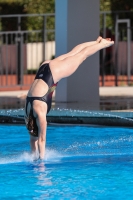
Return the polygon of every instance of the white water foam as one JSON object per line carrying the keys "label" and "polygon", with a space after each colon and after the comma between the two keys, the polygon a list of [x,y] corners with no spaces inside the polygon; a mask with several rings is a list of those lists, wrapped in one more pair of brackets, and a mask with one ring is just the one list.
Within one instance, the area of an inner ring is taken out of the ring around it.
{"label": "white water foam", "polygon": [[[18,155],[11,156],[10,154],[10,156],[6,156],[2,158],[0,156],[0,164],[8,164],[13,163],[28,162],[32,162],[34,161],[34,157],[30,154],[32,153],[24,152],[22,154]],[[64,156],[59,153],[58,151],[49,149],[46,149],[45,161],[49,163],[50,161],[50,163],[53,162],[51,163],[55,162],[59,162]]]}
{"label": "white water foam", "polygon": [[11,154],[8,158],[8,156],[3,157],[5,158],[0,158],[0,164],[7,164],[14,163],[25,162],[29,162],[33,161],[31,154],[26,152],[24,152],[20,155],[11,156]]}
{"label": "white water foam", "polygon": [[46,149],[45,161],[48,162],[59,162],[65,155],[62,154],[55,150],[50,149]]}

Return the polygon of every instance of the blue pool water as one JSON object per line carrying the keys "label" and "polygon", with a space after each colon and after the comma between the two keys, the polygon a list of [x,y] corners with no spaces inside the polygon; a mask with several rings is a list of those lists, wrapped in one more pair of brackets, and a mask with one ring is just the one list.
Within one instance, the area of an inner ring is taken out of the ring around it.
{"label": "blue pool water", "polygon": [[133,198],[133,130],[128,128],[118,128],[79,126],[48,126],[47,135],[46,156],[44,161],[32,161],[32,158],[30,154],[29,139],[25,126],[19,125],[20,126],[9,125],[7,126],[1,125],[0,129],[0,199],[26,199],[43,200],[48,199],[63,200],[88,199],[113,200],[111,199],[120,200],[124,199],[128,200]]}

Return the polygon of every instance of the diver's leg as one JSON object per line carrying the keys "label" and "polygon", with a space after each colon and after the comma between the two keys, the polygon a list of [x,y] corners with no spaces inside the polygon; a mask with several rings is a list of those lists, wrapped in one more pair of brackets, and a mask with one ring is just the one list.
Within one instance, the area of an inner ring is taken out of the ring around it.
{"label": "diver's leg", "polygon": [[98,40],[88,42],[82,43],[74,47],[71,51],[56,58],[58,60],[62,60],[70,56],[73,56],[78,53],[83,49],[86,47],[88,47],[92,45],[94,45],[100,42],[102,38],[100,35],[97,39]]}
{"label": "diver's leg", "polygon": [[88,57],[94,54],[100,50],[104,48],[108,47],[114,44],[114,42],[109,40],[103,39],[102,38],[101,42],[94,45],[88,46],[86,47],[76,54],[72,56],[69,56],[62,60],[59,60],[55,59],[50,62],[50,67],[53,75],[54,81],[54,82],[58,82],[61,79],[69,76],[74,73],[82,62]]}

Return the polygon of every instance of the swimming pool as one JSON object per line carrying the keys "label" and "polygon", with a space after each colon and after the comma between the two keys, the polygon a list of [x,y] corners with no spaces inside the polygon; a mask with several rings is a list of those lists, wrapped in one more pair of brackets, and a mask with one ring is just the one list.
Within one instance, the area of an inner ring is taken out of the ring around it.
{"label": "swimming pool", "polygon": [[65,126],[58,125],[48,126],[47,134],[46,157],[44,162],[40,161],[33,161],[30,155],[29,140],[25,126],[21,125],[17,126],[13,125],[0,125],[1,140],[0,141],[0,193],[1,199],[58,199],[90,199],[88,200],[95,199],[125,199],[127,200],[132,199],[133,193],[133,145],[133,130],[129,128],[118,128],[83,126]]}

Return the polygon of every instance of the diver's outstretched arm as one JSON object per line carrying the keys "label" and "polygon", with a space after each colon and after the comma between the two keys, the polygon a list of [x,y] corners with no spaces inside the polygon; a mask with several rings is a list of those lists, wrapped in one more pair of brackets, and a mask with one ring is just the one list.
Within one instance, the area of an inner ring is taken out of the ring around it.
{"label": "diver's outstretched arm", "polygon": [[37,160],[38,158],[38,137],[33,137],[35,136],[30,135],[30,144],[32,155],[34,160]]}

